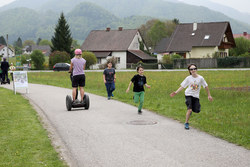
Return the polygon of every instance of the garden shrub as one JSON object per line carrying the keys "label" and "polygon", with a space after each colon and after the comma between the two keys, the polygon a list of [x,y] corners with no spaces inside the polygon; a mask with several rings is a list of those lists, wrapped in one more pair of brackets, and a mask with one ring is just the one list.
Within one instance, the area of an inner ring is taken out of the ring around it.
{"label": "garden shrub", "polygon": [[62,51],[55,51],[51,53],[49,57],[49,68],[52,69],[55,64],[58,63],[70,63],[71,57],[70,59],[70,54],[66,53],[68,52]]}
{"label": "garden shrub", "polygon": [[44,69],[44,66],[43,65],[45,61],[45,57],[43,53],[41,52],[43,51],[38,50],[34,50],[31,55],[31,59],[34,65],[35,69],[39,70]]}
{"label": "garden shrub", "polygon": [[217,58],[217,64],[218,68],[222,68],[231,67],[231,68],[237,66],[238,64],[239,66],[241,61],[240,58],[236,57],[226,57],[224,58]]}
{"label": "garden shrub", "polygon": [[90,66],[96,64],[97,63],[97,59],[94,53],[86,51],[85,50],[82,54],[82,56],[86,61],[86,69],[89,69]]}

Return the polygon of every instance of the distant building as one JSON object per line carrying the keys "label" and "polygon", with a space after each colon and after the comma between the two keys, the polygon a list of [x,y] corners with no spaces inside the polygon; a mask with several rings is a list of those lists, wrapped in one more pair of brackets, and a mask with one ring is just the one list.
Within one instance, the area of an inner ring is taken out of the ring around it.
{"label": "distant building", "polygon": [[45,56],[49,56],[51,53],[51,49],[49,45],[31,45],[29,46],[25,46],[22,51],[23,51],[23,54],[31,54],[34,50],[38,50],[42,51],[42,52]]}
{"label": "distant building", "polygon": [[229,22],[204,22],[202,23],[190,23],[178,24],[175,30],[170,38],[163,38],[156,46],[154,51],[157,55],[158,61],[161,61],[162,57],[166,54],[178,54],[185,58],[207,58],[211,57],[215,54],[220,57],[225,57],[229,55],[228,53],[229,49],[235,47],[235,43],[232,32]]}
{"label": "distant building", "polygon": [[250,34],[246,33],[248,32],[243,32],[243,34],[233,34],[234,38],[237,38],[242,37],[246,39],[250,40]]}
{"label": "distant building", "polygon": [[7,50],[7,46],[0,44],[0,57],[7,58],[8,56],[7,55],[7,51],[9,55],[9,57],[14,57],[15,55],[14,50],[13,50],[9,47],[8,46],[8,51]]}
{"label": "distant building", "polygon": [[140,34],[137,29],[124,29],[120,27],[116,30],[111,30],[109,27],[105,30],[92,30],[87,37],[81,47],[82,50],[93,52],[97,58],[98,61],[97,64],[92,67],[94,69],[98,69],[100,64],[104,64],[110,57],[115,57],[117,61],[116,65],[117,69],[124,69],[129,68],[131,64],[141,61],[145,63],[157,62],[156,58],[151,56],[140,50],[140,45],[144,45],[143,46],[146,51],[146,47]]}

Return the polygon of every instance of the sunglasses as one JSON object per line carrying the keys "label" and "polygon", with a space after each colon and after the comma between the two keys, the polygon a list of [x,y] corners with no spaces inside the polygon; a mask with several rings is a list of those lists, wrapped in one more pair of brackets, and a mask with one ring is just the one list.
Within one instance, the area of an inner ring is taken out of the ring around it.
{"label": "sunglasses", "polygon": [[198,69],[196,68],[190,68],[189,70],[191,71],[196,70]]}

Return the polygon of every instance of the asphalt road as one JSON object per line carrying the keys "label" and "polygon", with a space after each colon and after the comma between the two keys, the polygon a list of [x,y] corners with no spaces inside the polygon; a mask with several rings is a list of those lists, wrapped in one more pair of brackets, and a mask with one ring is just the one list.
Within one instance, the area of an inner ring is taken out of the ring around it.
{"label": "asphalt road", "polygon": [[[90,106],[89,110],[74,109],[70,112],[66,110],[65,99],[67,94],[71,95],[71,90],[57,87],[34,84],[29,84],[29,94],[25,93],[25,89],[18,89],[18,92],[28,99],[38,112],[45,126],[49,130],[53,143],[70,166],[89,167],[187,167],[250,167],[250,151],[207,134],[191,127],[190,130],[185,130],[183,124],[177,121],[163,117],[144,109],[142,115],[138,115],[136,107],[114,100],[108,100],[104,97],[89,94],[90,100]],[[2,85],[1,87],[12,89],[12,85]]]}

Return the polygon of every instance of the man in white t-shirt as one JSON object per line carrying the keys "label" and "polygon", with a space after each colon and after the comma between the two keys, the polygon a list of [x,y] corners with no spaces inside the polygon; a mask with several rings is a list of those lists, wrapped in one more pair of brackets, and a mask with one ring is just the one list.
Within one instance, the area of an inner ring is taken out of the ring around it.
{"label": "man in white t-shirt", "polygon": [[188,67],[188,68],[190,75],[191,76],[186,77],[184,81],[181,83],[181,87],[179,87],[179,89],[174,92],[171,93],[170,96],[173,97],[183,89],[187,87],[186,91],[185,89],[185,94],[187,109],[185,125],[185,129],[189,130],[189,119],[192,112],[198,113],[200,112],[200,108],[199,95],[201,86],[203,86],[205,89],[208,95],[208,99],[209,101],[213,101],[213,99],[208,88],[208,85],[203,77],[197,74],[197,66],[194,64],[190,64]]}

